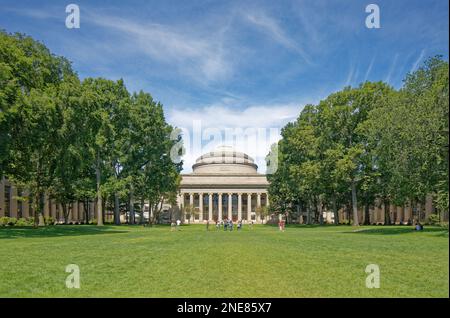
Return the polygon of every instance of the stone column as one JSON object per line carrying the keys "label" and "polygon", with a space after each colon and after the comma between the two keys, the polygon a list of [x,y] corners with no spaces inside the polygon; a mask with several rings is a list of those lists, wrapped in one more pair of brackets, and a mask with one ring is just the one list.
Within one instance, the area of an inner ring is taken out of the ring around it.
{"label": "stone column", "polygon": [[209,200],[208,210],[209,214],[209,220],[212,220],[213,219],[212,210],[213,207],[212,206],[213,202],[212,204],[212,199],[213,193],[209,193],[208,196],[210,197],[208,198]]}
{"label": "stone column", "polygon": [[48,196],[47,194],[44,194],[44,209],[43,213],[44,217],[49,217],[50,215],[50,211]]}
{"label": "stone column", "polygon": [[410,203],[407,203],[404,207],[404,222],[407,223],[411,220],[411,222],[413,222],[412,217],[412,212]]}
{"label": "stone column", "polygon": [[[258,209],[261,208],[261,193],[257,193],[257,207]],[[257,220],[258,222],[262,219],[261,218],[260,214],[257,214]]]}
{"label": "stone column", "polygon": [[219,193],[218,196],[218,219],[221,220],[222,220],[222,193]]}
{"label": "stone column", "polygon": [[402,224],[404,220],[403,212],[403,208],[398,206],[396,207],[397,213],[397,222],[398,224]]}
{"label": "stone column", "polygon": [[228,193],[228,219],[232,220],[232,195],[233,195],[232,193]]}
{"label": "stone column", "polygon": [[202,222],[203,220],[203,193],[199,193],[199,211],[200,209],[199,221]]}
{"label": "stone column", "polygon": [[[73,217],[74,221],[79,221],[79,206],[77,201],[76,200],[73,204]],[[120,220],[120,217],[119,218]]]}
{"label": "stone column", "polygon": [[51,205],[52,215],[55,219],[55,221],[59,221],[57,217],[56,210],[57,206],[56,208],[56,204],[54,200],[52,200]]}
{"label": "stone column", "polygon": [[24,218],[26,218],[30,217],[30,211],[29,196],[29,192],[27,191],[23,191],[23,196],[27,197],[25,198],[27,199],[22,202],[22,214]]}
{"label": "stone column", "polygon": [[[189,206],[190,210],[190,218],[188,219],[191,219],[194,213],[193,209],[194,209],[193,203],[194,201],[193,202],[194,196],[193,198],[193,193],[189,193],[189,202],[190,208]],[[194,218],[193,217],[195,223],[195,216]]]}
{"label": "stone column", "polygon": [[11,202],[10,200],[11,208],[11,216],[17,218],[18,216],[18,202],[17,198],[16,198],[18,194],[17,191],[17,187],[15,186],[11,186]]}
{"label": "stone column", "polygon": [[248,193],[247,196],[247,220],[250,221],[251,221],[251,193]]}
{"label": "stone column", "polygon": [[177,195],[177,204],[180,209],[181,209],[182,205],[184,205],[183,199],[184,195],[180,193],[180,194]]}
{"label": "stone column", "polygon": [[238,220],[242,220],[242,194],[240,193],[238,193]]}

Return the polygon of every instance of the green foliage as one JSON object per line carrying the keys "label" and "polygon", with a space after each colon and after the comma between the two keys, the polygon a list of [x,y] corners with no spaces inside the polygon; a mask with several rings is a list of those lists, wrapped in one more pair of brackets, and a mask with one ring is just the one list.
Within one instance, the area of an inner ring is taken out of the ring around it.
{"label": "green foliage", "polygon": [[10,226],[14,226],[17,222],[17,218],[13,217],[10,217],[8,221],[8,225]]}
{"label": "green foliage", "polygon": [[44,216],[44,221],[46,225],[54,225],[55,223],[55,219],[51,216],[46,216],[45,218]]}
{"label": "green foliage", "polygon": [[424,204],[427,195],[433,194],[435,205],[440,212],[448,212],[449,203],[448,164],[448,91],[448,64],[439,57],[428,59],[416,72],[408,74],[401,89],[397,91],[382,82],[374,83],[366,82],[355,88],[348,87],[331,95],[316,105],[306,105],[296,121],[285,126],[282,131],[282,138],[271,150],[267,161],[274,162],[273,155],[277,153],[277,168],[274,173],[268,176],[272,210],[291,213],[299,208],[319,216],[323,206],[333,210],[337,221],[337,210],[346,206],[353,206],[353,224],[358,224],[356,211],[358,207],[371,205],[378,199],[386,204],[391,203],[402,205],[408,202]]}
{"label": "green foliage", "polygon": [[0,31],[0,139],[0,176],[4,175],[17,185],[29,191],[35,214],[36,226],[42,214],[45,194],[63,206],[64,216],[67,220],[72,202],[98,200],[97,218],[99,226],[103,224],[102,201],[107,200],[109,205],[114,205],[115,221],[119,220],[120,209],[133,193],[134,198],[150,201],[153,209],[157,214],[164,200],[171,200],[175,197],[180,178],[181,162],[175,163],[170,156],[173,147],[181,138],[165,120],[162,105],[154,101],[150,94],[143,92],[130,94],[122,80],[113,81],[101,78],[86,78],[81,82],[67,60],[51,54],[45,46],[28,37],[18,34],[12,35]]}
{"label": "green foliage", "polygon": [[30,224],[30,222],[25,218],[19,218],[16,223],[15,226],[20,227],[29,226]]}
{"label": "green foliage", "polygon": [[1,226],[5,226],[8,225],[9,221],[9,217],[0,217],[0,224]]}
{"label": "green foliage", "polygon": [[436,225],[440,224],[440,219],[439,215],[435,214],[430,214],[432,215],[429,215],[426,221],[428,224],[432,225]]}

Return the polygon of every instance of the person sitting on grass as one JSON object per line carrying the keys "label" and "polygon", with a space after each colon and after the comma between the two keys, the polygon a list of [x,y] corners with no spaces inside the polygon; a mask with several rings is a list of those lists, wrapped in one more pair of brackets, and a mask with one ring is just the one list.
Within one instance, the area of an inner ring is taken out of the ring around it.
{"label": "person sitting on grass", "polygon": [[239,220],[238,222],[237,229],[238,231],[241,230],[242,226],[242,220]]}
{"label": "person sitting on grass", "polygon": [[230,222],[229,220],[230,224],[229,222],[230,231],[233,231],[233,222],[230,218]]}
{"label": "person sitting on grass", "polygon": [[224,231],[227,231],[228,225],[228,220],[225,220],[224,223]]}
{"label": "person sitting on grass", "polygon": [[423,225],[419,222],[417,222],[416,225],[415,229],[416,231],[420,231],[423,230]]}
{"label": "person sitting on grass", "polygon": [[219,230],[220,228],[220,223],[218,219],[216,222],[216,230]]}

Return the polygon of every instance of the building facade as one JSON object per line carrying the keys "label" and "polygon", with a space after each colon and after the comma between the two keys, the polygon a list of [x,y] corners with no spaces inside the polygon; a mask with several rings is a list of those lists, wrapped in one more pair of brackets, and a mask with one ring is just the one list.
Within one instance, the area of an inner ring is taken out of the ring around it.
{"label": "building facade", "polygon": [[[268,183],[266,175],[257,172],[258,167],[250,156],[226,146],[221,146],[211,152],[204,154],[198,158],[192,168],[192,173],[183,174],[176,206],[165,203],[158,221],[162,223],[167,223],[180,218],[183,222],[190,223],[214,222],[218,220],[230,219],[236,221],[264,223],[271,219],[264,211],[269,207]],[[379,201],[369,208],[369,224],[386,224],[388,214],[391,224],[409,224],[415,220],[427,221],[430,215],[436,213],[432,196],[428,196],[425,204],[397,206],[392,205],[386,206]],[[32,203],[28,200],[18,200],[19,197],[27,198],[27,191],[17,187],[3,177],[0,181],[0,217],[28,218],[33,216]],[[97,217],[97,205],[94,200],[90,202],[73,202],[69,208],[69,222],[76,223],[85,223]],[[51,217],[61,223],[64,219],[61,205],[46,196],[44,207],[44,217]],[[290,216],[290,221],[294,223],[307,223],[307,214],[304,210]],[[339,223],[347,223],[352,217],[348,210],[340,209],[339,214]],[[323,211],[323,218],[325,223],[334,223],[334,214],[330,211]],[[360,223],[365,223],[365,214],[363,208],[359,208],[358,214]],[[148,219],[151,213],[147,203],[144,207],[144,219]],[[112,211],[105,211],[105,221],[112,222]],[[440,218],[448,223],[448,211]],[[121,221],[126,223],[126,216],[122,214]],[[277,219],[272,216],[272,221]]]}
{"label": "building facade", "polygon": [[221,146],[210,152],[203,155],[198,158],[192,168],[193,172],[188,174],[183,174],[178,199],[178,208],[182,213],[184,221],[197,223],[229,219],[236,221],[241,220],[245,222],[265,222],[262,211],[269,206],[268,183],[266,176],[257,172],[257,166],[252,158],[246,154],[235,150],[231,147]]}

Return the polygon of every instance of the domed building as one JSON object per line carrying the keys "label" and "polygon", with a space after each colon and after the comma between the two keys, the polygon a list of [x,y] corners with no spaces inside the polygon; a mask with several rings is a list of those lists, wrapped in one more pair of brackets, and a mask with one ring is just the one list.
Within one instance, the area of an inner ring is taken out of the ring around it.
{"label": "domed building", "polygon": [[200,222],[213,221],[225,219],[248,221],[261,221],[257,210],[268,206],[269,200],[267,192],[268,182],[265,175],[257,172],[258,167],[255,163],[253,158],[228,146],[220,146],[213,151],[200,156],[192,167],[193,172],[188,174],[182,174],[182,178],[178,200],[178,206],[183,213],[186,222]]}

